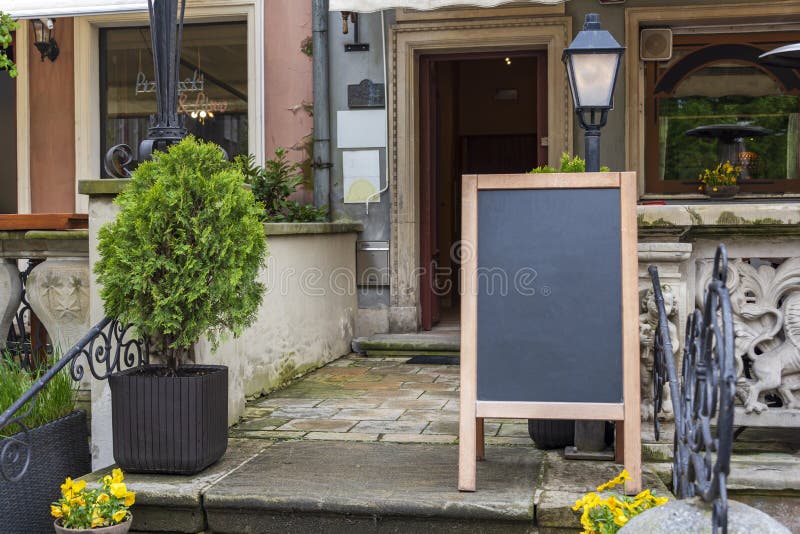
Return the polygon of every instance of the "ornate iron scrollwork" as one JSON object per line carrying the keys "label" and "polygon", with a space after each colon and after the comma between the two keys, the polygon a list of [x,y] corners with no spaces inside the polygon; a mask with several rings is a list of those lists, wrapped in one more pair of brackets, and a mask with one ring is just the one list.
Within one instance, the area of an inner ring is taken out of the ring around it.
{"label": "ornate iron scrollwork", "polygon": [[131,174],[131,169],[127,168],[135,162],[132,149],[126,144],[119,144],[110,148],[107,152],[104,159],[104,168],[109,175],[115,178],[129,178]]}
{"label": "ornate iron scrollwork", "polygon": [[38,395],[51,380],[69,364],[71,377],[78,382],[85,376],[84,364],[79,361],[79,357],[85,357],[90,372],[94,378],[101,380],[124,369],[149,364],[149,345],[146,339],[137,335],[131,335],[131,325],[123,325],[116,320],[106,317],[96,325],[57,362],[49,369],[18,399],[4,412],[0,416],[0,430],[15,425],[22,430],[0,441],[0,477],[11,482],[21,479],[25,474],[31,461],[32,450],[28,429],[24,421],[32,412]]}
{"label": "ornate iron scrollwork", "polygon": [[116,320],[112,320],[98,332],[88,344],[81,348],[70,363],[70,372],[74,381],[81,381],[85,375],[84,366],[80,358],[85,357],[86,363],[92,376],[96,379],[101,380],[105,379],[111,374],[129,368],[149,364],[149,346],[145,338],[127,336],[133,325],[123,325]]}
{"label": "ornate iron scrollwork", "polygon": [[[662,406],[663,385],[669,380],[675,417],[675,427],[673,473],[673,490],[678,498],[701,497],[705,502],[712,503],[712,531],[727,533],[727,478],[729,474],[733,442],[734,404],[736,383],[734,361],[734,332],[730,297],[727,285],[727,253],[724,245],[720,245],[715,254],[714,271],[705,295],[703,310],[696,309],[688,318],[680,390],[676,395],[677,378],[657,271],[652,265],[649,269],[659,311],[659,330],[656,336],[656,349],[654,369],[655,415]],[[658,435],[658,420],[656,416],[654,425]]]}

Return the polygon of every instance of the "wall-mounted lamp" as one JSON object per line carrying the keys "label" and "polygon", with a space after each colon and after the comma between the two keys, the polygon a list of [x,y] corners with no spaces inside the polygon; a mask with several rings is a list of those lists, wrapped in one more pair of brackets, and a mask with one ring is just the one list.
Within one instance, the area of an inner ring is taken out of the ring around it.
{"label": "wall-mounted lamp", "polygon": [[59,53],[58,45],[53,37],[54,19],[33,19],[34,33],[34,44],[40,53],[42,62],[46,57],[52,61],[58,57]]}
{"label": "wall-mounted lamp", "polygon": [[354,31],[354,42],[345,44],[345,52],[364,51],[369,51],[369,43],[361,43],[359,40],[359,24],[358,13],[353,11],[341,11],[343,25],[342,30],[343,34],[348,34],[349,32],[348,21],[352,23]]}

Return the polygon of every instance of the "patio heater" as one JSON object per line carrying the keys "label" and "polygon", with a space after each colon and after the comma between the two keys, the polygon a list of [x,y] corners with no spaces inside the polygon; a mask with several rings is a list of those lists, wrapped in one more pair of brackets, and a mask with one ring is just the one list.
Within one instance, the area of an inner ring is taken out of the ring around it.
{"label": "patio heater", "polygon": [[[150,116],[150,122],[146,138],[142,140],[139,146],[139,161],[150,159],[154,151],[163,149],[178,142],[186,136],[187,131],[178,113],[178,90],[182,33],[185,9],[185,0],[172,0],[148,0],[149,17],[156,91],[156,113]],[[121,144],[109,149],[105,157],[105,169],[112,177],[125,178],[130,177],[130,170],[126,167],[133,162],[133,153],[129,145]]]}
{"label": "patio heater", "polygon": [[591,13],[586,15],[584,28],[564,51],[562,59],[566,67],[575,109],[580,127],[585,131],[586,172],[598,172],[600,168],[600,130],[606,124],[608,111],[613,108],[613,94],[624,49],[608,31],[602,29],[598,14]]}

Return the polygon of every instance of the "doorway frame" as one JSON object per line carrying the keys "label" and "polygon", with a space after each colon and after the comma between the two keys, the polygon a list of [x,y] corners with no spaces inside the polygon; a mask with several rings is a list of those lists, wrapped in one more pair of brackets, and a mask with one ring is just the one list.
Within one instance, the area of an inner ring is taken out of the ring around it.
{"label": "doorway frame", "polygon": [[566,74],[561,62],[561,54],[572,38],[572,18],[560,17],[523,17],[519,18],[447,21],[397,24],[390,29],[389,64],[390,95],[388,104],[390,183],[390,280],[391,288],[389,318],[389,329],[393,332],[416,332],[420,324],[421,312],[419,284],[420,266],[420,211],[419,110],[420,56],[435,54],[538,50],[545,50],[547,55],[548,146],[548,161],[557,161],[562,152],[572,152],[573,140],[572,107]]}

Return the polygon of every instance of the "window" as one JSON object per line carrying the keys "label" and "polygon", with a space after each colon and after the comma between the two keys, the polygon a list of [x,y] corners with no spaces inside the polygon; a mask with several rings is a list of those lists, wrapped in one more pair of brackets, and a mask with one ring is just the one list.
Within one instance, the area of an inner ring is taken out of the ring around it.
{"label": "window", "polygon": [[648,193],[698,193],[698,175],[705,169],[727,160],[744,167],[740,184],[743,193],[760,193],[800,192],[800,156],[797,151],[800,140],[800,79],[796,70],[764,67],[757,62],[758,55],[779,46],[800,41],[800,33],[753,33],[755,34],[679,35],[674,38],[673,57],[669,62],[649,62],[645,64],[646,90],[646,188]]}
{"label": "window", "polygon": [[[245,21],[215,24],[188,24],[184,25],[179,88],[179,114],[183,115],[189,133],[222,146],[232,159],[235,155],[247,153],[248,142],[247,47],[247,34]],[[132,148],[137,160],[139,143],[146,136],[150,115],[156,113],[156,101],[150,35],[149,27],[106,28],[100,30],[101,157],[114,145],[124,143]]]}

